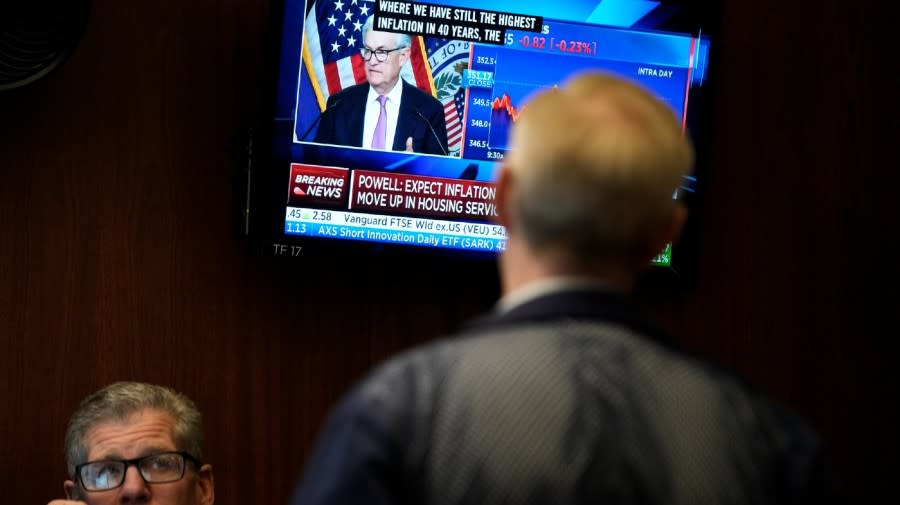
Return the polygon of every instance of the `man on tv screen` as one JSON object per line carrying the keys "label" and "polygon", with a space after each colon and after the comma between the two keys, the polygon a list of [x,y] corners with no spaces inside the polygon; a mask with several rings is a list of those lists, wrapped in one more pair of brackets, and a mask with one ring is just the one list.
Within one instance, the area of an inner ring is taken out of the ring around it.
{"label": "man on tv screen", "polygon": [[328,98],[326,109],[323,113],[315,141],[320,143],[345,145],[384,150],[404,151],[443,155],[447,154],[447,138],[443,106],[437,99],[400,78],[401,69],[410,57],[411,39],[409,35],[373,30],[373,18],[369,17],[363,28],[363,46],[362,54],[367,82],[350,87]]}

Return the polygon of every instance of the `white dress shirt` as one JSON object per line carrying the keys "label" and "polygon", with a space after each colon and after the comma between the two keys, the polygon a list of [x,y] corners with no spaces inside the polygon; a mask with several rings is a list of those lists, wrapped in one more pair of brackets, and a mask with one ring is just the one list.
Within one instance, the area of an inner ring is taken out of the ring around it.
{"label": "white dress shirt", "polygon": [[[385,103],[385,108],[387,112],[385,146],[385,150],[391,150],[393,145],[396,128],[398,121],[399,111],[402,93],[402,79],[398,79],[397,83],[387,95],[387,100]],[[373,135],[380,112],[380,106],[378,100],[378,93],[370,86],[367,98],[365,115],[364,119],[363,140],[362,147],[367,148],[371,148]]]}

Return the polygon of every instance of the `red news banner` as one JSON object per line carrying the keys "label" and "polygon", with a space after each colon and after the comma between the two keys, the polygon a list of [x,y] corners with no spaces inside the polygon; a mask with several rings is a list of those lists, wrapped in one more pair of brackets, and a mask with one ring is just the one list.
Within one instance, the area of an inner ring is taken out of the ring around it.
{"label": "red news banner", "polygon": [[355,210],[377,211],[381,210],[426,216],[443,216],[485,220],[496,216],[495,199],[495,187],[490,183],[369,171],[353,171],[349,208]]}
{"label": "red news banner", "polygon": [[362,170],[355,170],[299,164],[292,164],[290,204],[300,206],[312,203],[339,206],[352,210],[373,212],[386,211],[395,214],[458,218],[487,221],[496,216],[495,197],[495,188],[492,183]]}

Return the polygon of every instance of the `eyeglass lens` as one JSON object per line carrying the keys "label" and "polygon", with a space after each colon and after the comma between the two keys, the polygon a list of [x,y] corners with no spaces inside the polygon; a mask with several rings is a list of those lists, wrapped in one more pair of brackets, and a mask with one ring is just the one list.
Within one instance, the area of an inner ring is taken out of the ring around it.
{"label": "eyeglass lens", "polygon": [[137,467],[143,479],[148,483],[159,483],[176,481],[182,479],[184,472],[184,456],[177,453],[161,453],[130,460],[115,460],[91,462],[79,466],[79,475],[85,489],[91,491],[111,489],[120,486],[123,482],[128,466],[133,465]]}
{"label": "eyeglass lens", "polygon": [[368,61],[374,55],[375,59],[380,62],[384,62],[389,54],[390,53],[400,48],[397,48],[389,50],[379,49],[374,50],[367,48],[362,48],[362,54],[363,58]]}

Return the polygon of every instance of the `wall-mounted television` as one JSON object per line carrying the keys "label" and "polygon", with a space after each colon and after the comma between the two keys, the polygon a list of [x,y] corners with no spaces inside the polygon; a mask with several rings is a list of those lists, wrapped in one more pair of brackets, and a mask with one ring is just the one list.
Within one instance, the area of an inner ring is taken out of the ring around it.
{"label": "wall-mounted television", "polygon": [[[505,248],[505,229],[495,223],[493,175],[507,152],[507,133],[531,93],[557,84],[576,71],[598,69],[620,74],[642,83],[667,103],[697,143],[702,165],[704,95],[715,14],[705,3],[622,0],[589,0],[558,2],[539,0],[286,0],[278,7],[280,31],[271,114],[253,137],[253,154],[247,167],[248,191],[242,228],[264,254],[303,256],[317,252],[372,250],[447,254],[475,258],[490,258]],[[673,197],[689,201],[703,174],[698,169]],[[671,268],[679,253],[668,246],[653,262]],[[398,83],[386,91],[392,72],[400,74]],[[388,95],[383,107],[377,95]]]}

